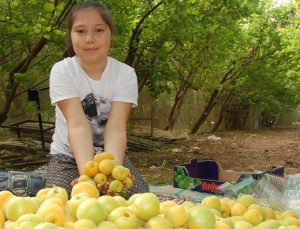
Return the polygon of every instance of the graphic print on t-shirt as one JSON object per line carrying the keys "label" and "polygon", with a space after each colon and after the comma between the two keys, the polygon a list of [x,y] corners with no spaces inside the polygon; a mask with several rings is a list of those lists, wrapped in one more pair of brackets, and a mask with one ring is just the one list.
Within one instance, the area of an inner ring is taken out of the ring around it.
{"label": "graphic print on t-shirt", "polygon": [[82,101],[81,101],[84,112],[88,118],[90,120],[97,115],[97,109],[95,99],[93,93],[88,94]]}
{"label": "graphic print on t-shirt", "polygon": [[108,119],[110,107],[110,102],[99,95],[93,94],[94,93],[89,93],[81,102],[84,111],[86,116],[88,119],[93,132],[93,140],[94,146],[103,146],[104,141],[103,137],[104,129],[106,125]]}

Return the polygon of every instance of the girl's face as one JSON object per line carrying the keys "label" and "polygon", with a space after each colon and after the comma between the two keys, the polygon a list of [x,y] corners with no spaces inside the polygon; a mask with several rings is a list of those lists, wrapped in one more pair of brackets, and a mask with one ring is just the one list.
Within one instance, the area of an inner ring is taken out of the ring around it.
{"label": "girl's face", "polygon": [[76,54],[79,58],[82,63],[89,64],[97,64],[102,62],[106,62],[110,47],[111,37],[111,32],[109,27],[102,18],[98,11],[94,9],[90,8],[91,9],[83,9],[79,11],[74,15],[72,28],[71,29],[71,37],[73,48]]}

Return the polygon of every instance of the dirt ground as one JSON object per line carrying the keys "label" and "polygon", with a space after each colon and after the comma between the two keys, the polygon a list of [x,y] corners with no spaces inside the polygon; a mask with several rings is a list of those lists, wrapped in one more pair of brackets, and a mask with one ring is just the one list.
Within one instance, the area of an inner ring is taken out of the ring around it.
{"label": "dirt ground", "polygon": [[300,173],[300,129],[293,129],[289,130],[263,130],[252,132],[242,132],[238,131],[219,133],[214,135],[221,138],[218,140],[207,139],[210,135],[198,135],[190,136],[189,139],[176,140],[171,142],[163,141],[156,141],[155,143],[159,150],[151,152],[129,152],[129,156],[141,174],[149,183],[158,185],[163,184],[172,184],[173,165],[181,164],[188,162],[192,159],[205,160],[217,160],[224,169],[239,171],[259,171],[264,170],[269,166],[284,166],[285,174],[293,174]]}
{"label": "dirt ground", "polygon": [[[217,160],[224,169],[239,171],[258,171],[264,170],[269,166],[284,166],[285,170],[285,174],[293,174],[300,173],[300,129],[293,129],[289,130],[264,130],[249,132],[236,131],[219,133],[214,135],[220,140],[215,140],[209,139],[212,135],[206,134],[187,136],[187,137],[175,140],[164,138],[155,139],[151,138],[135,138],[140,145],[145,147],[138,147],[138,151],[136,146],[129,151],[129,156],[140,173],[149,183],[157,185],[172,184],[173,166],[188,162],[192,159],[205,160]],[[13,147],[9,148],[2,134],[0,137],[0,170],[19,170],[26,171],[29,169],[33,169],[47,162],[47,157],[46,153],[40,151],[40,146],[32,147],[33,142],[27,143],[17,141],[13,145]],[[149,148],[155,148],[156,150],[149,150]]]}

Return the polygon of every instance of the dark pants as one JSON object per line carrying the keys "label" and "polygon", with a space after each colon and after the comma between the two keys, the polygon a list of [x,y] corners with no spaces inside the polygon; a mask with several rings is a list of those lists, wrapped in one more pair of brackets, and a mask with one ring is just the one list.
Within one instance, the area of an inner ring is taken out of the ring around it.
{"label": "dark pants", "polygon": [[[72,187],[70,183],[75,179],[79,177],[79,174],[75,159],[65,155],[59,154],[50,155],[50,159],[48,165],[46,179],[46,187],[60,186],[66,189],[69,194],[71,193]],[[130,169],[131,174],[135,176],[135,180],[134,180],[133,184],[128,193],[128,197],[135,193],[140,193],[149,192],[149,187],[148,185],[139,174],[136,169],[131,162],[127,155],[125,155],[123,166],[128,167],[126,168]]]}

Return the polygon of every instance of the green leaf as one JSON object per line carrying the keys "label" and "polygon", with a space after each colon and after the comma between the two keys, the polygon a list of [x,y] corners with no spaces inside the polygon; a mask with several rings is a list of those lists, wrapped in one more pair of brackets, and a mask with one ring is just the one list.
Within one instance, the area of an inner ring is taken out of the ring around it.
{"label": "green leaf", "polygon": [[50,39],[51,35],[52,34],[43,34],[43,37],[47,39],[48,41]]}
{"label": "green leaf", "polygon": [[46,2],[44,5],[44,9],[49,12],[52,12],[55,8],[54,4],[53,4]]}
{"label": "green leaf", "polygon": [[15,80],[19,82],[24,82],[26,79],[27,75],[24,73],[15,73],[14,76]]}

